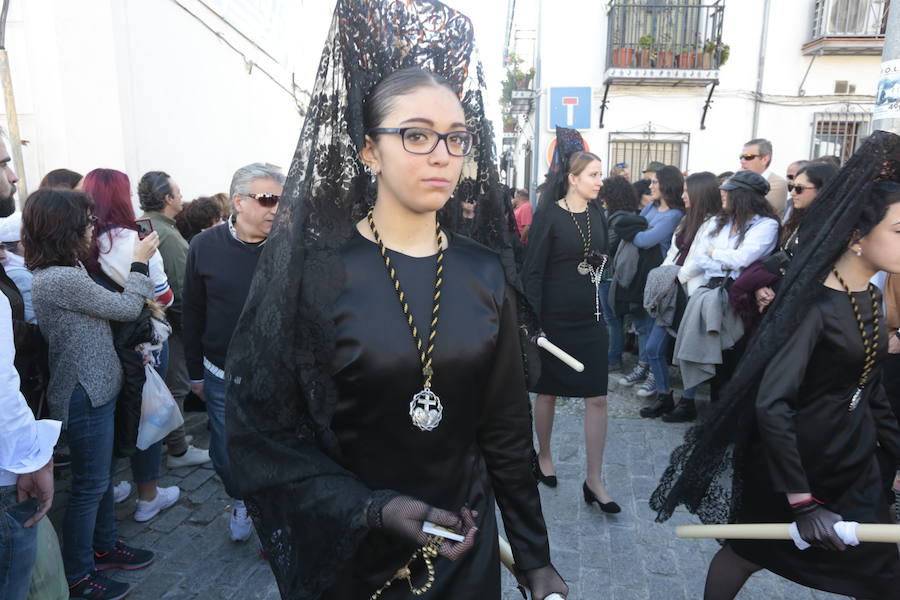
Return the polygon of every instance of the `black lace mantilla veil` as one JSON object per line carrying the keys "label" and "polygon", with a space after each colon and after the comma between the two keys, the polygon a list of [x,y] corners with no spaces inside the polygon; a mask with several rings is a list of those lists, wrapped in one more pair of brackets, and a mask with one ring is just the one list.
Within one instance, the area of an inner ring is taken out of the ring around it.
{"label": "black lace mantilla veil", "polygon": [[657,521],[666,521],[680,504],[707,524],[732,522],[741,498],[742,483],[738,475],[749,434],[755,429],[754,407],[758,383],[770,359],[794,331],[833,265],[845,249],[874,182],[880,180],[897,180],[900,173],[900,137],[880,130],[868,138],[835,178],[820,193],[804,217],[801,230],[802,242],[779,286],[779,292],[766,314],[756,334],[751,340],[731,380],[722,391],[720,400],[707,417],[686,432],[684,442],[672,452],[670,463],[650,500],[650,507],[657,512]]}
{"label": "black lace mantilla veil", "polygon": [[510,243],[506,200],[498,180],[492,130],[484,110],[484,76],[474,56],[473,27],[468,17],[433,0],[338,0],[321,60],[309,107],[270,237],[260,258],[248,300],[230,345],[226,374],[227,386],[226,431],[235,487],[246,501],[284,598],[313,600],[331,585],[340,566],[351,557],[365,531],[364,508],[372,493],[351,473],[340,467],[340,450],[330,425],[337,401],[336,387],[327,370],[334,350],[334,333],[328,310],[342,289],[343,269],[338,253],[374,198],[374,185],[356,151],[364,142],[363,103],[377,82],[397,69],[415,65],[440,73],[458,89],[469,128],[479,134],[476,146],[463,169],[463,178],[453,197],[439,214],[441,225],[452,231],[460,225],[462,199],[473,198],[477,204],[475,228],[470,237],[499,252],[510,284],[518,286]]}

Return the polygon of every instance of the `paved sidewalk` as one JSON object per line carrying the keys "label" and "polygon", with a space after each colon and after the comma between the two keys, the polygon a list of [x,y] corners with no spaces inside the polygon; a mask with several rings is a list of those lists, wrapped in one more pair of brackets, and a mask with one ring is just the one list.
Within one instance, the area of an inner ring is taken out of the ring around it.
{"label": "paved sidewalk", "polygon": [[[678,540],[673,534],[675,525],[697,521],[682,511],[665,524],[658,524],[646,503],[668,461],[669,453],[680,441],[686,426],[639,418],[638,409],[645,403],[627,389],[620,389],[611,376],[609,441],[605,461],[605,480],[609,491],[624,509],[620,515],[607,515],[583,502],[581,488],[584,477],[583,401],[562,398],[558,403],[554,439],[559,485],[555,490],[541,485],[544,513],[548,523],[554,562],[571,587],[571,600],[692,600],[701,598],[706,569],[718,546],[713,540]],[[117,507],[120,534],[129,544],[156,551],[156,560],[149,568],[133,572],[111,571],[113,577],[137,584],[129,600],[180,600],[275,599],[279,596],[267,563],[259,557],[256,535],[244,543],[232,543],[228,537],[229,500],[210,465],[169,471],[163,465],[161,485],[177,485],[183,490],[178,504],[147,523],[137,523],[131,518],[135,505],[135,494]],[[739,597],[743,600],[823,600],[841,597],[812,591],[764,572],[753,577]],[[199,447],[207,447],[206,417],[201,413],[189,413],[186,425]],[[60,527],[69,483],[65,476],[57,481],[59,491],[51,516],[55,526]],[[504,573],[504,600],[521,599],[508,573]],[[121,460],[117,479],[131,479],[127,461]]]}

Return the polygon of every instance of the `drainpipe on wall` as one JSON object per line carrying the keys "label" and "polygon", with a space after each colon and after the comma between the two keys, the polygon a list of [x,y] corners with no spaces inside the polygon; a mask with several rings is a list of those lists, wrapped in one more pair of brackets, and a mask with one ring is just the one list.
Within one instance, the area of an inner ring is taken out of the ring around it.
{"label": "drainpipe on wall", "polygon": [[542,10],[543,0],[538,0],[537,10],[538,14],[536,34],[537,41],[535,53],[535,72],[534,85],[536,93],[535,104],[534,135],[532,146],[532,166],[530,188],[531,207],[533,212],[537,211],[539,199],[535,189],[539,185],[540,175],[540,163],[542,155],[540,141],[541,137],[542,89],[542,82],[541,78],[542,70],[541,64],[542,28]]}
{"label": "drainpipe on wall", "polygon": [[761,33],[759,55],[756,89],[754,97],[754,106],[751,139],[757,138],[758,132],[760,104],[762,93],[767,43],[768,28],[771,0],[765,0],[763,12],[763,23]]}
{"label": "drainpipe on wall", "polygon": [[[882,60],[882,64],[894,60],[900,59],[900,5],[896,5],[897,10],[893,10],[894,6],[890,8],[888,13],[887,22]],[[896,134],[900,134],[900,119],[896,118],[885,118],[883,117],[873,120],[873,131],[878,130],[890,131]],[[890,81],[896,78],[896,72],[882,68],[881,78]]]}
{"label": "drainpipe on wall", "polygon": [[3,0],[2,11],[0,15],[0,77],[4,92],[9,131],[9,144],[15,169],[19,179],[17,184],[18,190],[19,209],[21,209],[28,192],[23,160],[21,139],[13,90],[9,59],[5,46],[5,39],[7,16],[9,5],[9,0]]}

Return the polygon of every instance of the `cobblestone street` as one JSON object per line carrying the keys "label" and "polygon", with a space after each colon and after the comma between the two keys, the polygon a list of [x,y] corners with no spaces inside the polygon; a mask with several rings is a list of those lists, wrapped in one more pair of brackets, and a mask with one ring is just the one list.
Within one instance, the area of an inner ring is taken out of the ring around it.
{"label": "cobblestone street", "polygon": [[[581,485],[584,478],[583,401],[564,399],[558,403],[554,439],[559,486],[554,490],[541,485],[544,513],[548,523],[554,563],[571,587],[571,600],[693,600],[701,598],[706,569],[718,546],[713,540],[678,540],[673,533],[676,525],[697,522],[685,512],[679,512],[666,524],[657,524],[647,503],[672,450],[680,441],[686,426],[639,418],[638,409],[645,403],[628,390],[618,388],[615,376],[610,378],[610,426],[605,465],[605,484],[624,511],[618,515],[605,515],[596,506],[588,507],[582,500]],[[129,598],[136,600],[178,600],[275,599],[279,596],[267,563],[261,558],[255,534],[247,543],[232,543],[228,536],[229,501],[210,465],[172,470],[163,467],[160,486],[177,485],[183,490],[178,504],[147,523],[134,522],[135,493],[117,507],[120,536],[129,544],[156,551],[156,560],[147,570],[111,572],[114,578],[137,584]],[[822,600],[842,597],[808,590],[768,573],[759,573],[748,582],[739,598],[743,600]],[[206,448],[208,437],[205,413],[188,413],[188,432],[195,436],[195,444]],[[68,480],[63,471],[51,517],[58,530],[67,497]],[[510,575],[504,573],[504,600],[521,599]],[[131,479],[127,461],[121,460],[116,480]]]}

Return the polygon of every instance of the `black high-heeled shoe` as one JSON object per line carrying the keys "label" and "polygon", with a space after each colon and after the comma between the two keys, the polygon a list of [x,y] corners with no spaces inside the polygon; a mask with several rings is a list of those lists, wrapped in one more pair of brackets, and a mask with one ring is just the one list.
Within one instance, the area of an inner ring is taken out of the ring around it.
{"label": "black high-heeled shoe", "polygon": [[615,514],[621,512],[621,508],[616,502],[612,501],[605,503],[601,502],[595,493],[590,489],[585,481],[583,484],[584,501],[589,505],[596,502],[601,510],[606,513]]}
{"label": "black high-heeled shoe", "polygon": [[535,479],[540,483],[543,483],[549,487],[553,488],[557,487],[558,483],[557,477],[554,475],[544,475],[540,467],[537,457],[534,457],[532,464],[532,468]]}

